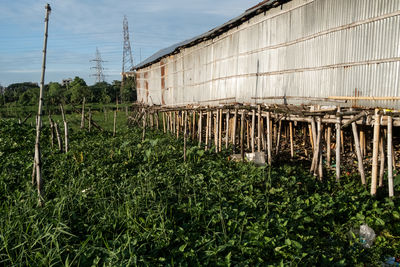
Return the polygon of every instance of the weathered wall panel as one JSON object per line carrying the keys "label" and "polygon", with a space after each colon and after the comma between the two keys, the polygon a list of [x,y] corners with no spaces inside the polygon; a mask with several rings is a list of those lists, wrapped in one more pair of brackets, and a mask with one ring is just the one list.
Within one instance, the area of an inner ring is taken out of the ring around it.
{"label": "weathered wall panel", "polygon": [[[280,7],[271,9],[254,17],[217,37],[188,48],[182,48],[178,54],[164,58],[162,61],[137,70],[138,100],[148,104],[182,105],[189,104],[216,105],[220,102],[271,103],[308,104],[316,102],[305,97],[324,98],[343,96],[400,97],[400,0],[294,0]],[[362,101],[339,102],[343,105],[357,105],[376,107],[400,108],[400,101]],[[338,101],[319,101],[318,104],[338,104]],[[285,100],[267,99],[267,97],[292,97]],[[166,70],[162,76],[162,65]],[[258,101],[254,98],[265,98]]]}

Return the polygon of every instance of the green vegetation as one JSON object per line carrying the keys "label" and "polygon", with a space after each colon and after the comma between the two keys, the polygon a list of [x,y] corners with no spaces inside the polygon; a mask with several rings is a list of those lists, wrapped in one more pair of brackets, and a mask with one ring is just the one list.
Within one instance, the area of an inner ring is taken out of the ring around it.
{"label": "green vegetation", "polygon": [[[116,80],[110,84],[106,82],[97,83],[89,87],[81,77],[76,77],[68,86],[63,86],[56,82],[52,82],[45,86],[45,105],[57,105],[60,103],[72,103],[76,104],[80,103],[85,96],[86,102],[93,103],[100,103],[102,104],[115,103],[117,98],[121,101],[128,103],[136,100],[135,82],[133,78],[127,78],[123,86],[121,86],[121,82]],[[0,86],[0,107],[5,105],[10,106],[23,106],[34,105],[38,103],[39,89],[38,84],[34,83],[27,82],[21,83],[12,84],[4,88]]]}
{"label": "green vegetation", "polygon": [[[41,265],[90,266],[95,265],[118,266],[145,265],[213,265],[230,266],[279,265],[283,266],[298,265],[308,266],[323,265],[377,266],[387,256],[398,256],[400,249],[400,199],[372,198],[355,177],[345,177],[341,186],[332,181],[320,183],[301,165],[281,164],[271,168],[258,168],[250,164],[228,161],[227,153],[215,154],[193,146],[189,149],[187,162],[183,162],[181,140],[150,131],[143,142],[140,129],[121,129],[114,139],[111,134],[70,130],[70,153],[62,154],[49,147],[49,129],[44,127],[42,148],[45,206],[38,208],[36,190],[30,183],[34,142],[34,127],[3,120],[0,124],[0,265]],[[375,230],[377,238],[371,250],[362,247],[357,236],[350,232],[365,222]]]}

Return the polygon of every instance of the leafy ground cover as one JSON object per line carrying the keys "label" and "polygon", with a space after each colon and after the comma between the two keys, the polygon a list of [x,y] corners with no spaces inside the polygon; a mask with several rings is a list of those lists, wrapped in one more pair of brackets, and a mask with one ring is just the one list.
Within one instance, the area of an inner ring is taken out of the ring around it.
{"label": "leafy ground cover", "polygon": [[[187,162],[183,162],[182,141],[154,132],[149,132],[145,140],[141,141],[141,130],[129,129],[119,132],[115,138],[108,133],[90,133],[74,130],[70,133],[70,153],[62,154],[49,147],[48,128],[44,129],[42,146],[45,206],[38,208],[36,191],[30,183],[34,142],[34,128],[8,121],[0,121],[0,265],[91,266],[95,265],[118,266],[146,265],[159,266],[201,265],[238,266],[270,265],[293,266],[327,265],[376,266],[388,256],[398,256],[400,251],[400,200],[381,197],[372,198],[353,176],[344,177],[340,186],[333,181],[317,182],[300,162],[293,164],[276,164],[272,167],[259,168],[249,164],[229,161],[227,152],[216,155],[193,146],[189,149]],[[375,230],[378,238],[369,250],[360,245],[359,239],[353,232],[365,222]]]}

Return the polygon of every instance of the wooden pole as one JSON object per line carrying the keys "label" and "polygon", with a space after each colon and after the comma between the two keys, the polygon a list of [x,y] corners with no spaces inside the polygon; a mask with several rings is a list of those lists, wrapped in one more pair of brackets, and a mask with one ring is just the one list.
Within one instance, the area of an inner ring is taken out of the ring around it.
{"label": "wooden pole", "polygon": [[229,143],[229,123],[230,111],[229,108],[226,112],[226,117],[225,134],[225,148],[228,149]]}
{"label": "wooden pole", "polygon": [[210,122],[209,122],[210,120],[210,116],[209,111],[207,111],[206,124],[206,129],[205,144],[205,150],[209,149],[208,148],[209,138],[209,132],[210,124],[209,126]]}
{"label": "wooden pole", "polygon": [[65,147],[65,152],[66,154],[69,150],[69,142],[68,129],[68,125],[65,114],[64,109],[62,104],[60,104],[60,107],[63,121],[64,125],[64,129]]}
{"label": "wooden pole", "polygon": [[393,175],[393,170],[392,151],[393,147],[392,142],[392,117],[390,116],[388,116],[387,135],[387,143],[388,171],[388,181],[389,193],[389,197],[394,197]]}
{"label": "wooden pole", "polygon": [[199,141],[198,145],[200,148],[202,141],[202,121],[203,113],[200,109],[198,123],[198,141]]}
{"label": "wooden pole", "polygon": [[143,120],[143,128],[142,137],[142,141],[144,141],[146,132],[146,125],[147,117],[146,119],[147,113],[148,112],[144,111]]}
{"label": "wooden pole", "polygon": [[374,118],[375,120],[374,124],[373,145],[372,166],[371,188],[370,192],[372,194],[370,195],[375,195],[377,190],[377,186],[378,166],[378,160],[379,140],[380,124],[380,120],[379,109],[375,109],[375,114]]}
{"label": "wooden pole", "polygon": [[56,134],[58,145],[60,152],[63,152],[63,146],[61,137],[60,132],[60,131],[59,127],[57,123],[54,124],[54,125],[56,133]]}
{"label": "wooden pole", "polygon": [[381,134],[379,146],[380,154],[380,164],[379,181],[379,187],[383,187],[383,182],[385,167],[385,158],[384,145],[385,147],[384,140],[384,136],[382,135]]}
{"label": "wooden pole", "polygon": [[364,169],[363,160],[361,152],[361,148],[359,140],[357,127],[356,122],[353,122],[352,124],[352,128],[354,140],[358,163],[358,168],[360,173],[362,185],[366,185],[366,182]]}
{"label": "wooden pole", "polygon": [[232,135],[233,151],[235,154],[236,152],[236,134],[237,122],[237,118],[238,110],[239,109],[235,108],[234,115],[233,128]]}
{"label": "wooden pole", "polygon": [[187,134],[187,128],[188,112],[186,111],[183,112],[185,113],[181,115],[184,115],[184,135],[183,133],[184,137],[184,161],[186,161],[186,150]]}
{"label": "wooden pole", "polygon": [[312,124],[311,122],[308,126],[309,133],[309,137],[312,150],[314,151],[314,141],[312,129]]}
{"label": "wooden pole", "polygon": [[91,132],[92,117],[92,113],[90,107],[89,109],[88,113],[89,112],[88,127],[88,131]]}
{"label": "wooden pole", "polygon": [[80,128],[83,129],[84,129],[85,125],[85,105],[86,97],[83,97],[82,106],[81,119],[81,123]]}
{"label": "wooden pole", "polygon": [[282,124],[282,120],[279,120],[278,127],[277,135],[276,144],[275,154],[277,155],[279,152],[280,145],[281,133]]}
{"label": "wooden pole", "polygon": [[331,165],[331,141],[332,129],[331,125],[328,125],[327,130],[327,136],[326,140],[327,146],[326,165],[329,169]]}
{"label": "wooden pole", "polygon": [[191,136],[193,141],[195,140],[196,126],[196,111],[193,111],[192,118],[192,128],[191,135],[193,136]]}
{"label": "wooden pole", "polygon": [[218,133],[219,133],[218,138],[218,151],[221,152],[222,148],[222,127],[223,115],[222,108],[218,110],[219,114],[218,127],[219,128]]}
{"label": "wooden pole", "polygon": [[166,116],[165,112],[162,112],[162,116],[163,128],[163,133],[165,134],[167,130],[166,127],[166,121],[165,114]]}
{"label": "wooden pole", "polygon": [[270,113],[268,110],[267,115],[267,147],[268,163],[271,167],[272,161],[272,141],[271,124]]}
{"label": "wooden pole", "polygon": [[39,98],[38,109],[36,129],[35,150],[34,162],[34,166],[36,177],[37,190],[38,194],[38,200],[39,198],[38,204],[41,205],[42,203],[41,198],[42,200],[42,185],[41,166],[40,143],[40,137],[42,121],[42,114],[43,98],[44,82],[45,76],[46,60],[47,44],[48,32],[48,28],[49,16],[51,9],[48,3],[45,8],[46,9],[44,41],[43,48],[42,69],[40,86],[39,93]]}
{"label": "wooden pole", "polygon": [[219,139],[218,141],[219,133],[219,110],[216,110],[216,116],[214,120],[214,138],[215,152],[218,152],[218,143]]}
{"label": "wooden pole", "polygon": [[365,152],[365,133],[363,127],[361,127],[360,130],[360,142],[361,154],[362,158],[366,155]]}
{"label": "wooden pole", "polygon": [[116,124],[117,116],[117,112],[118,111],[114,110],[114,114],[113,129],[113,136],[117,135],[116,134]]}
{"label": "wooden pole", "polygon": [[240,140],[241,156],[243,162],[244,160],[244,125],[245,121],[244,116],[245,116],[244,112],[246,111],[243,111],[241,115],[240,133]]}
{"label": "wooden pole", "polygon": [[51,148],[55,147],[54,146],[54,123],[49,113],[48,120],[49,118],[50,132],[51,136],[50,137]]}
{"label": "wooden pole", "polygon": [[246,147],[249,151],[250,147],[250,137],[251,133],[250,124],[248,118],[247,119],[248,115],[245,119],[246,121]]}
{"label": "wooden pole", "polygon": [[318,150],[318,146],[317,142],[318,137],[317,136],[317,132],[315,124],[315,119],[316,118],[312,117],[311,124],[312,135],[312,139],[314,144],[313,155],[312,162],[310,170],[310,172],[314,172],[316,170],[318,161],[318,155],[319,157]]}
{"label": "wooden pole", "polygon": [[257,131],[258,129],[257,138],[257,151],[260,152],[261,152],[261,107],[262,106],[258,105],[258,120],[257,124],[258,128]]}
{"label": "wooden pole", "polygon": [[256,114],[254,109],[252,110],[252,114],[251,131],[251,150],[253,154],[255,151],[255,120]]}
{"label": "wooden pole", "polygon": [[[339,182],[340,180],[340,174],[341,156],[340,158],[341,150],[341,118],[339,117],[337,117],[336,128],[336,157],[335,161],[336,165],[336,182]],[[338,108],[338,112],[340,112],[340,108]]]}
{"label": "wooden pole", "polygon": [[289,123],[290,137],[290,141],[291,155],[292,160],[294,157],[294,148],[293,133],[293,122],[291,121]]}
{"label": "wooden pole", "polygon": [[156,111],[155,115],[156,129],[159,130],[159,113],[157,112]]}

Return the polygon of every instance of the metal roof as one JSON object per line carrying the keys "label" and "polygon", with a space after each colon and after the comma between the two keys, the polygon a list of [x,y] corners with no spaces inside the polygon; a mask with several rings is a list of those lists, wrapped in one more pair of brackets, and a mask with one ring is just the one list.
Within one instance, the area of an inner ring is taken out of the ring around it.
{"label": "metal roof", "polygon": [[235,18],[230,20],[222,25],[211,30],[205,33],[190,39],[181,42],[160,50],[137,65],[132,68],[132,70],[140,69],[148,66],[158,61],[167,56],[178,53],[181,48],[190,47],[195,45],[199,43],[216,37],[244,22],[260,13],[265,11],[276,5],[283,4],[292,0],[266,0],[259,3],[253,7],[247,10],[241,15]]}

